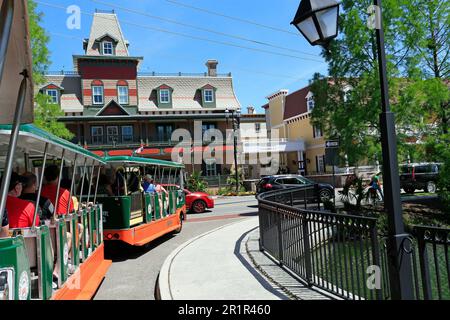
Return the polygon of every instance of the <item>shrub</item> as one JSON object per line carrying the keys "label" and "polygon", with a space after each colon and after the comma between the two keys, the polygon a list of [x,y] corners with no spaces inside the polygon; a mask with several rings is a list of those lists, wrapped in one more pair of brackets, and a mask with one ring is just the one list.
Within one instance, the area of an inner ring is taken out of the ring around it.
{"label": "shrub", "polygon": [[208,183],[201,177],[202,172],[201,171],[199,172],[193,172],[191,176],[188,178],[187,183],[187,189],[191,191],[192,192],[206,192],[208,187]]}

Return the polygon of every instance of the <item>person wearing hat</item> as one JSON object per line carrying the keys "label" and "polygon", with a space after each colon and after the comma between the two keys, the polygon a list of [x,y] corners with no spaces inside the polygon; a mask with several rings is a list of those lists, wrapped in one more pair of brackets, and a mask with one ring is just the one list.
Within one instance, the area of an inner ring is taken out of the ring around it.
{"label": "person wearing hat", "polygon": [[[19,197],[21,196],[23,187],[22,184],[26,182],[24,178],[17,174],[18,173],[13,172],[11,176],[6,204],[6,209],[8,213],[9,227],[13,229],[18,228],[27,228],[32,227],[35,209],[34,203],[20,199]],[[36,226],[39,226],[40,224],[39,216],[36,216]]]}

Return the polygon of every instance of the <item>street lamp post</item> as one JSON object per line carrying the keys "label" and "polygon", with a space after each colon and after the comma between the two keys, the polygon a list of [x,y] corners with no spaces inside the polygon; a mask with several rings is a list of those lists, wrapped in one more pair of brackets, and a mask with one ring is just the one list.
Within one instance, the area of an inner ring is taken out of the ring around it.
{"label": "street lamp post", "polygon": [[[414,300],[411,261],[407,255],[409,236],[405,231],[402,216],[402,207],[400,195],[400,188],[395,121],[395,116],[390,110],[386,62],[383,26],[382,21],[381,0],[374,0],[374,4],[378,10],[379,18],[379,24],[376,29],[377,46],[382,103],[382,112],[380,116],[381,137],[383,156],[383,163],[385,198],[385,209],[388,215],[388,240],[389,280],[391,291],[391,298],[397,300]],[[337,25],[339,10],[339,3],[335,0],[302,0],[293,23],[312,45],[321,45],[326,47],[333,38],[337,37],[338,31]]]}
{"label": "street lamp post", "polygon": [[226,109],[225,114],[227,120],[227,124],[231,115],[231,119],[233,127],[234,148],[234,152],[235,174],[235,183],[236,193],[239,193],[240,190],[239,185],[239,174],[238,169],[237,150],[238,140],[237,131],[239,131],[241,114],[239,109],[237,110],[232,110]]}

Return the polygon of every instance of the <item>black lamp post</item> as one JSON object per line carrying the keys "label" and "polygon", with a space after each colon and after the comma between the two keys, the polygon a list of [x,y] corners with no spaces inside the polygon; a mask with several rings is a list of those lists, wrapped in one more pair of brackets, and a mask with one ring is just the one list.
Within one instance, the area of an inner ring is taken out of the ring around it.
{"label": "black lamp post", "polygon": [[236,193],[239,193],[240,190],[239,185],[239,174],[238,169],[237,152],[238,138],[237,131],[238,131],[240,127],[240,123],[241,113],[239,109],[237,110],[232,110],[226,109],[225,114],[227,120],[227,124],[231,116],[231,118],[233,127],[234,147],[234,157],[235,169]]}
{"label": "black lamp post", "polygon": [[[383,27],[382,23],[381,0],[374,0],[374,4],[379,10],[379,24],[376,30],[380,81],[381,86],[382,112],[380,116],[381,138],[383,154],[383,165],[385,193],[385,209],[388,215],[388,241],[389,279],[391,291],[391,298],[397,300],[414,300],[411,261],[407,253],[408,247],[409,235],[405,233],[402,215],[402,207],[400,195],[400,183],[399,178],[395,119],[394,115],[390,110],[385,51]],[[339,3],[335,0],[302,0],[294,20],[291,24],[296,26],[312,45],[321,45],[326,48],[330,40],[336,37],[338,33],[337,25],[339,10]]]}

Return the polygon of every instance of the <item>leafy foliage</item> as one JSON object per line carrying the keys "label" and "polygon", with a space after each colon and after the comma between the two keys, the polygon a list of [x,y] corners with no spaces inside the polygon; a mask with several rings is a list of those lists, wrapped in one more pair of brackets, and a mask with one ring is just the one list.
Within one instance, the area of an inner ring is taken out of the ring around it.
{"label": "leafy foliage", "polygon": [[[427,156],[432,157],[420,139],[427,140],[430,136],[447,132],[448,128],[448,103],[450,99],[448,84],[450,40],[449,2],[445,0],[385,0],[383,4],[383,16],[390,100],[392,109],[395,113],[398,136],[399,161],[406,161],[409,154],[411,161],[423,161]],[[339,18],[340,22],[340,37],[331,43],[328,51],[323,50],[323,54],[329,65],[329,78],[316,73],[311,82],[311,90],[314,95],[315,107],[312,113],[312,121],[314,125],[322,126],[327,137],[340,137],[342,149],[342,155],[347,154],[349,162],[354,165],[381,158],[379,115],[381,111],[381,100],[375,32],[367,27],[367,8],[372,4],[372,0],[342,0],[343,11]],[[412,143],[414,138],[419,138],[419,143]]]}
{"label": "leafy foliage", "polygon": [[[33,66],[33,77],[34,83],[38,86],[44,84],[45,80],[44,76],[48,69],[50,62],[50,52],[48,48],[49,38],[44,28],[41,26],[42,22],[43,13],[37,11],[37,6],[36,2],[32,0],[28,0],[28,8],[29,20]],[[70,140],[75,136],[67,129],[63,123],[58,122],[58,118],[65,115],[58,104],[49,103],[48,98],[39,92],[35,97],[35,119],[34,124],[38,127],[43,129],[59,137]]]}
{"label": "leafy foliage", "polygon": [[64,113],[58,104],[50,103],[46,95],[38,94],[35,98],[35,120],[34,124],[38,127],[43,129],[59,137],[69,140],[71,140],[74,136],[66,127],[63,123],[57,121],[56,119],[64,115]]}
{"label": "leafy foliage", "polygon": [[46,32],[44,28],[41,26],[43,14],[42,12],[37,12],[37,6],[36,2],[32,0],[28,0],[28,6],[29,24],[31,39],[31,45],[33,65],[33,79],[36,85],[43,84],[45,80],[44,75],[48,69],[50,62],[49,55],[50,57],[50,52],[48,48],[49,37]]}
{"label": "leafy foliage", "polygon": [[206,192],[208,187],[208,183],[202,178],[202,172],[196,172],[194,171],[187,181],[187,189],[191,191],[192,192]]}

